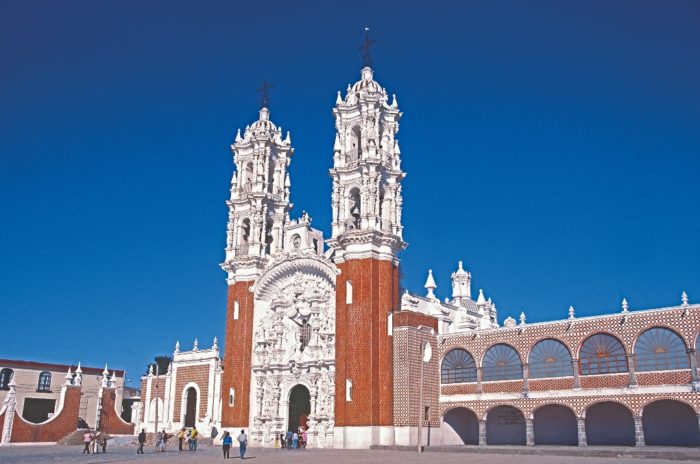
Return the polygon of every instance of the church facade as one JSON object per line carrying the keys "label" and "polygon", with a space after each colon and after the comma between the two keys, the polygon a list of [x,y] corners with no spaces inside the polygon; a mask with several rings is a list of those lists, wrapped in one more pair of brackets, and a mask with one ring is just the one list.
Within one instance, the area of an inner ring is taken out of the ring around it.
{"label": "church facade", "polygon": [[236,135],[232,149],[235,168],[231,183],[223,270],[227,273],[228,295],[224,352],[220,351],[216,338],[210,348],[175,349],[168,373],[143,376],[136,429],[175,429],[196,426],[205,432],[246,429],[254,446],[274,446],[276,436],[288,430],[307,429],[309,447],[357,448],[417,444],[420,423],[427,429],[421,439],[425,445],[462,444],[572,444],[666,444],[664,440],[700,445],[698,375],[695,349],[700,328],[700,305],[690,305],[685,294],[679,306],[632,312],[626,302],[619,314],[578,319],[572,307],[566,320],[528,325],[524,313],[518,322],[508,317],[500,327],[496,305],[480,291],[473,300],[470,275],[460,261],[452,277],[452,297],[439,301],[431,271],[426,279],[426,295],[399,291],[399,254],[404,247],[401,152],[398,137],[401,114],[396,100],[375,80],[372,68],[363,68],[360,77],[334,104],[335,138],[332,154],[331,237],[325,239],[306,213],[292,219],[290,166],[294,153],[290,137],[271,121],[269,109],[262,107],[258,119]]}

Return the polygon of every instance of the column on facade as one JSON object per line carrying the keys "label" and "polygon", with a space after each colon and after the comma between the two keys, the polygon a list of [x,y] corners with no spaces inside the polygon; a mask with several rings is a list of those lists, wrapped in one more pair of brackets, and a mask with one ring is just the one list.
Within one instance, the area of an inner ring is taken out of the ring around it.
{"label": "column on facade", "polygon": [[688,350],[688,352],[691,370],[691,382],[694,388],[697,388],[700,383],[700,378],[698,374],[697,358],[695,349],[692,348]]}
{"label": "column on facade", "polygon": [[627,360],[629,375],[629,387],[637,387],[638,385],[636,377],[635,366],[635,354],[627,354]]}
{"label": "column on facade", "polygon": [[152,377],[153,379],[152,368],[148,376],[146,384],[146,391],[144,408],[143,423],[148,424],[150,421],[151,399],[152,389]]}
{"label": "column on facade", "polygon": [[585,423],[585,418],[581,417],[577,417],[578,445],[580,447],[586,447],[587,443]]}
{"label": "column on facade", "polygon": [[641,447],[645,446],[645,441],[643,427],[642,416],[634,416],[635,438],[635,447]]}
{"label": "column on facade", "polygon": [[576,389],[580,389],[581,387],[579,373],[579,366],[578,359],[572,357],[573,377],[573,388]]}
{"label": "column on facade", "polygon": [[168,368],[168,372],[165,378],[163,394],[164,395],[163,408],[163,416],[162,420],[164,425],[168,428],[172,428],[172,417],[171,408],[172,398],[170,394],[171,388],[170,388],[172,381],[172,361]]}
{"label": "column on facade", "polygon": [[476,368],[477,388],[477,393],[483,393],[482,380],[482,366],[481,368],[480,366]]}
{"label": "column on facade", "polygon": [[484,418],[483,420],[479,420],[479,446],[484,446],[487,444],[486,429],[486,421]]}
{"label": "column on facade", "polygon": [[526,432],[526,446],[534,446],[534,434],[533,419],[531,418],[527,418],[526,420],[525,418]]}
{"label": "column on facade", "polygon": [[523,364],[522,367],[523,381],[523,385],[522,394],[526,397],[529,393],[529,369],[528,364]]}
{"label": "column on facade", "polygon": [[310,415],[315,418],[317,411],[317,399],[318,389],[316,385],[314,384],[313,383],[310,389]]}
{"label": "column on facade", "polygon": [[16,383],[13,377],[8,384],[9,390],[3,403],[4,409],[4,420],[1,425],[0,445],[10,445],[12,434],[12,427],[16,410]]}

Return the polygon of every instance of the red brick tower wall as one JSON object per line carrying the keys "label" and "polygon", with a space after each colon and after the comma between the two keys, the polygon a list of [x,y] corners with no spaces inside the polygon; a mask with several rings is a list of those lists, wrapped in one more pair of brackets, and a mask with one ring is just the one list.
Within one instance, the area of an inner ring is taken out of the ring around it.
{"label": "red brick tower wall", "polygon": [[116,390],[112,388],[113,389],[104,389],[102,399],[102,415],[100,425],[100,431],[109,434],[116,434],[133,435],[134,431],[134,424],[123,421],[117,412],[116,407]]}
{"label": "red brick tower wall", "polygon": [[[337,279],[336,294],[336,400],[335,413],[337,426],[393,426],[393,338],[387,333],[388,317],[398,303],[398,268],[392,262],[370,258],[345,261],[337,266],[342,271]],[[346,303],[346,281],[351,281],[353,289],[351,305]],[[352,379],[352,401],[346,401],[346,379]]]}
{"label": "red brick tower wall", "polygon": [[[248,427],[252,352],[253,320],[254,296],[250,289],[254,282],[238,282],[229,286],[228,293],[223,379],[222,384],[222,427]],[[229,404],[229,392],[230,386],[234,388],[235,395],[233,408]],[[239,301],[238,319],[234,319],[234,301]]]}
{"label": "red brick tower wall", "polygon": [[56,442],[75,431],[78,424],[78,416],[80,407],[81,389],[79,386],[71,386],[66,389],[63,406],[59,414],[53,417],[48,421],[41,424],[32,424],[27,422],[21,417],[19,413],[15,413],[12,428],[11,443],[36,442]]}

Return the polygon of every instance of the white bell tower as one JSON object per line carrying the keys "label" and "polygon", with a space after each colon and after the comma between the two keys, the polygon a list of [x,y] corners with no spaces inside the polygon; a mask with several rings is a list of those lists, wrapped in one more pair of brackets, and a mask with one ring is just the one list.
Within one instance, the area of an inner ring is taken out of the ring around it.
{"label": "white bell tower", "polygon": [[226,262],[223,267],[229,272],[229,278],[233,277],[230,273],[245,262],[252,264],[274,254],[284,248],[284,227],[288,220],[288,213],[293,205],[289,202],[290,188],[288,169],[293,150],[288,131],[285,139],[282,138],[282,129],[271,122],[269,109],[263,106],[259,113],[259,119],[245,129],[242,137],[239,130],[231,147],[234,157],[235,170],[231,183],[230,198],[227,202],[229,210],[227,233]]}
{"label": "white bell tower", "polygon": [[[346,254],[378,257],[382,259],[391,259],[396,252],[405,247],[402,235],[403,229],[401,221],[402,200],[401,183],[406,174],[401,170],[400,149],[396,138],[402,113],[399,111],[395,95],[389,105],[387,92],[373,78],[373,70],[368,65],[361,70],[361,79],[346,91],[345,99],[339,91],[333,112],[335,119],[334,165],[330,172],[333,182],[332,205],[332,236],[328,243],[336,252],[336,260],[344,261]],[[353,246],[345,246],[343,237],[353,236]],[[361,241],[365,246],[359,247]]]}

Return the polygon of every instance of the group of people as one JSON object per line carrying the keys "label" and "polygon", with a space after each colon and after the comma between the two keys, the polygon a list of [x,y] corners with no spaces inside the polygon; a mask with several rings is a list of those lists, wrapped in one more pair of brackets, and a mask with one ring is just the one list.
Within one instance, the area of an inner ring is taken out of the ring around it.
{"label": "group of people", "polygon": [[187,450],[192,451],[196,451],[198,442],[199,432],[195,426],[191,430],[187,430],[183,427],[178,433],[178,451],[185,451]]}
{"label": "group of people", "polygon": [[275,448],[285,448],[289,450],[293,449],[297,449],[306,448],[307,444],[307,432],[305,428],[299,427],[298,431],[294,432],[290,431],[280,433],[279,436],[275,436]]}
{"label": "group of people", "polygon": [[[177,434],[179,451],[197,451],[197,442],[199,433],[195,426],[190,431],[183,427]],[[167,442],[173,435],[167,433],[164,429],[161,432],[157,433],[155,438],[156,452],[165,452]],[[147,439],[145,429],[142,429],[138,436],[138,443],[137,454],[144,454],[143,448]]]}
{"label": "group of people", "polygon": [[99,431],[94,433],[89,429],[83,434],[83,441],[84,445],[83,454],[91,454],[89,453],[97,454],[100,452],[100,448],[102,449],[102,453],[106,453],[107,441],[109,437],[105,434],[103,434]]}

